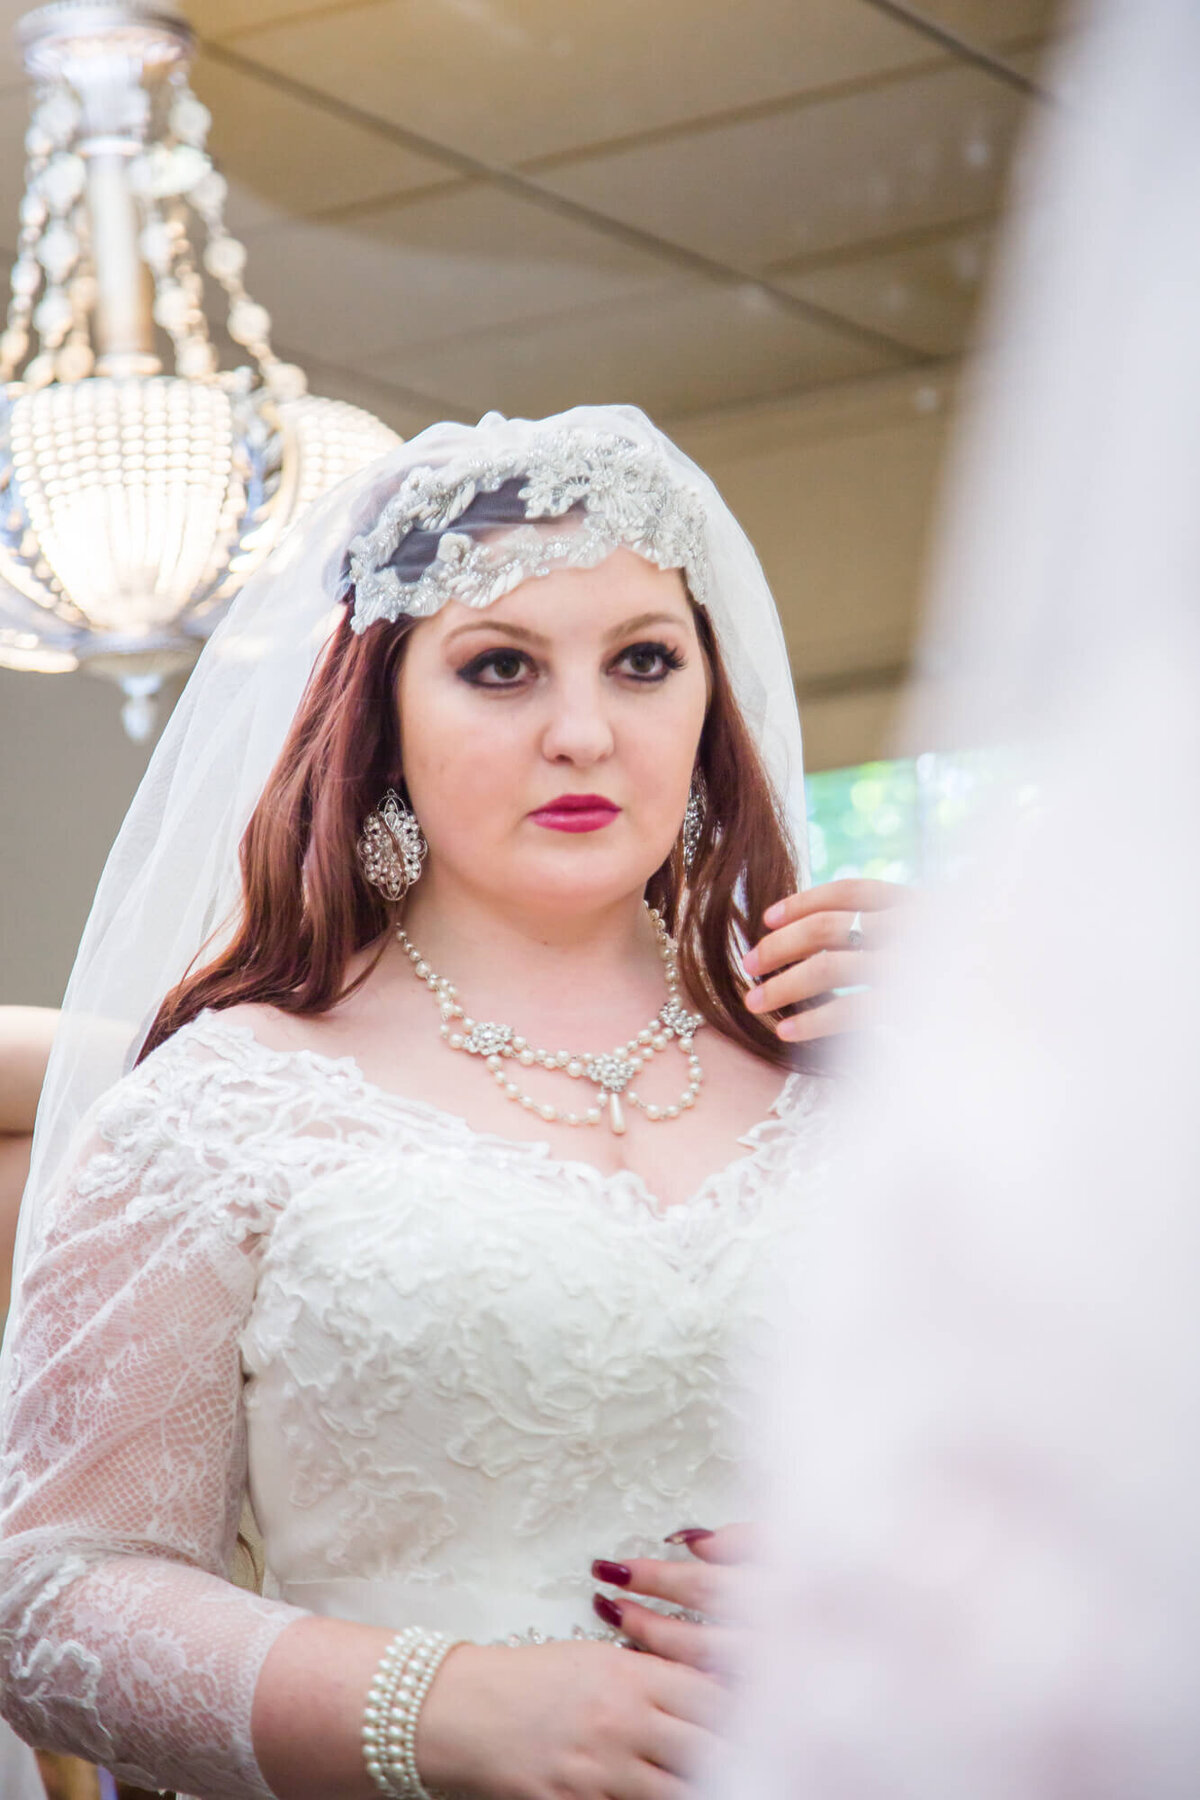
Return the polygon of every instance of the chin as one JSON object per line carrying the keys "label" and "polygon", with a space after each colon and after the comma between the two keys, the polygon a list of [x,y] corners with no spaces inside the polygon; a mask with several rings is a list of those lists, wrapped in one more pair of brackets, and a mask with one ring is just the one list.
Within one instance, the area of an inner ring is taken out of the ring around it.
{"label": "chin", "polygon": [[640,857],[635,863],[626,857],[600,856],[565,856],[560,854],[537,858],[536,864],[513,872],[513,880],[505,889],[510,897],[526,896],[531,910],[540,911],[548,906],[560,911],[591,911],[641,893],[650,877],[661,864],[663,856],[648,864]]}

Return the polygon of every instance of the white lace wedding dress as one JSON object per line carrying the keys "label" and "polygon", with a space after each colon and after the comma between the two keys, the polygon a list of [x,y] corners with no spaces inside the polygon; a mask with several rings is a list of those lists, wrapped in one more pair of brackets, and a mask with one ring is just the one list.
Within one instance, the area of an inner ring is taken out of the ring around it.
{"label": "white lace wedding dress", "polygon": [[[12,1365],[0,1578],[0,1661],[8,1719],[32,1742],[83,1754],[141,1782],[229,1800],[268,1794],[251,1749],[249,1710],[261,1661],[296,1609],[389,1625],[416,1622],[482,1641],[600,1632],[590,1606],[592,1557],[660,1553],[667,1531],[735,1517],[742,1421],[737,1365],[768,1350],[774,1286],[802,1245],[804,1214],[819,1186],[826,1124],[825,1083],[794,1075],[739,1157],[685,1203],[660,1210],[639,1179],[553,1158],[545,1146],[479,1134],[454,1117],[374,1088],[351,1060],[266,1050],[245,1027],[209,1013],[186,1027],[108,1094],[27,1279]],[[247,1480],[266,1548],[267,1597],[227,1582]]]}

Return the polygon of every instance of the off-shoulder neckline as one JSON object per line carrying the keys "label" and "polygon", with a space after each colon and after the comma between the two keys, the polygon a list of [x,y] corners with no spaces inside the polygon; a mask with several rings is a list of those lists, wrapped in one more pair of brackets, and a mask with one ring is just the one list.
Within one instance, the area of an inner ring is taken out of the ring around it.
{"label": "off-shoulder neckline", "polygon": [[660,1220],[674,1214],[692,1214],[709,1202],[715,1202],[758,1164],[792,1127],[798,1110],[803,1117],[810,1112],[817,1078],[798,1072],[789,1072],[765,1115],[736,1140],[743,1152],[710,1173],[691,1194],[678,1201],[663,1203],[640,1174],[629,1169],[607,1172],[585,1159],[560,1157],[546,1139],[524,1140],[478,1129],[464,1117],[430,1102],[387,1089],[368,1078],[354,1055],[333,1056],[307,1047],[279,1049],[266,1045],[245,1020],[231,1020],[218,1010],[206,1009],[176,1035],[212,1044],[213,1039],[235,1042],[260,1063],[276,1067],[299,1066],[314,1075],[333,1076],[341,1087],[349,1086],[361,1100],[393,1116],[405,1116],[437,1129],[460,1147],[491,1152],[519,1161],[526,1159],[541,1172],[588,1184],[597,1192],[628,1195]]}

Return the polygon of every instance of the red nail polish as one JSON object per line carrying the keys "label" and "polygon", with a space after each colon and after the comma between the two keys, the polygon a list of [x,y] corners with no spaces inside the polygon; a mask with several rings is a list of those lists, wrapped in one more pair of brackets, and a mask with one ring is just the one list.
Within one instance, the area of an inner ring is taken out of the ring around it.
{"label": "red nail polish", "polygon": [[667,1536],[664,1540],[667,1544],[682,1544],[688,1546],[713,1536],[714,1532],[706,1528],[683,1528]]}
{"label": "red nail polish", "polygon": [[614,1629],[620,1629],[622,1624],[622,1611],[620,1607],[605,1595],[594,1595],[592,1603],[593,1609],[599,1618]]}
{"label": "red nail polish", "polygon": [[632,1580],[632,1572],[629,1567],[621,1563],[601,1559],[593,1560],[591,1567],[592,1577],[596,1580],[626,1588]]}

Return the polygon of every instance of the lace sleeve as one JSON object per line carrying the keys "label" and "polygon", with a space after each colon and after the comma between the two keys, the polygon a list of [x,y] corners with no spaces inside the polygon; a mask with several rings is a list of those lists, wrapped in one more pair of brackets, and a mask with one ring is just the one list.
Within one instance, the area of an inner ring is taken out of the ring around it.
{"label": "lace sleeve", "polygon": [[235,1800],[268,1796],[250,1744],[250,1713],[257,1672],[279,1632],[301,1613],[234,1587],[226,1578],[235,1543],[246,1464],[238,1338],[253,1298],[260,1246],[283,1197],[281,1167],[253,1152],[234,1127],[255,1104],[239,1071],[175,1039],[109,1093],[94,1116],[89,1144],[51,1209],[15,1311],[0,1490],[0,1685],[8,1721],[34,1745],[84,1755],[139,1785]]}

